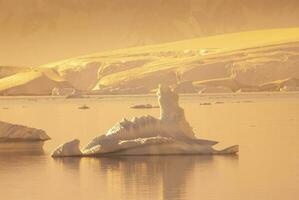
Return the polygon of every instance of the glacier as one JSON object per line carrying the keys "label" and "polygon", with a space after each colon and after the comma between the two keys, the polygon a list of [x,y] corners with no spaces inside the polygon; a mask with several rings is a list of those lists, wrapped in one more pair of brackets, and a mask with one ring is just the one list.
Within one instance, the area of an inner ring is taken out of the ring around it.
{"label": "glacier", "polygon": [[67,142],[61,145],[52,152],[52,157],[79,156],[90,156],[113,155],[158,155],[181,154],[233,154],[237,153],[239,149],[238,144],[221,150],[214,149],[213,146],[218,143],[217,141],[205,140],[196,138],[195,134],[185,118],[184,109],[179,106],[179,97],[175,91],[164,85],[159,85],[157,92],[158,101],[160,109],[160,117],[158,118],[148,115],[147,116],[135,117],[131,120],[125,119],[122,120],[109,129],[105,135],[98,136],[91,140],[84,148],[80,149],[80,141],[77,139]]}

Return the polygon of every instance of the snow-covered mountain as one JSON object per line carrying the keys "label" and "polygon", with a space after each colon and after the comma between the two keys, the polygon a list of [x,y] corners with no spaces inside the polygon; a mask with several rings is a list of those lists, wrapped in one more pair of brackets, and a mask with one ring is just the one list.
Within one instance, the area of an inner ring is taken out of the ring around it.
{"label": "snow-covered mountain", "polygon": [[[272,90],[277,91],[286,86],[295,88],[299,86],[297,81],[278,81],[282,80],[297,80],[299,76],[299,28],[289,28],[287,29],[275,29],[234,33],[161,44],[122,49],[87,55],[51,63],[34,68],[26,72],[17,73],[0,79],[0,93],[9,94],[9,91],[17,91],[12,94],[22,93],[25,87],[28,95],[30,90],[44,94],[50,94],[53,87],[59,88],[72,87],[85,93],[104,94],[132,94],[149,93],[153,91],[159,83],[170,85],[177,88],[178,92],[189,92],[212,91],[229,91],[233,92],[240,91],[259,91]],[[278,87],[265,87],[264,84],[276,81],[287,84],[276,84]],[[43,85],[40,80],[33,82],[28,80],[36,80],[39,76],[43,81]]]}

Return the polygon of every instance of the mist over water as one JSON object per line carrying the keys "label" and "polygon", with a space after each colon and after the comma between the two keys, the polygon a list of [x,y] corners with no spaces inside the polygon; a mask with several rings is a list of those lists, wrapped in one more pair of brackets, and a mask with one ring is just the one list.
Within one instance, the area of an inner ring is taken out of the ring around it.
{"label": "mist over water", "polygon": [[[27,99],[29,98],[0,99],[0,120],[44,129],[53,140],[45,143],[44,151],[24,153],[19,156],[13,153],[5,154],[0,154],[0,187],[1,199],[89,199],[221,199],[225,200],[238,199],[248,200],[253,199],[293,199],[298,196],[299,168],[298,152],[299,144],[299,112],[298,93],[269,93],[265,94],[243,94],[200,96],[181,96],[180,102],[185,111],[186,117],[199,138],[206,138],[221,141],[215,148],[219,148],[232,144],[240,144],[240,152],[238,156],[138,156],[90,158],[72,158],[52,159],[49,154],[59,144],[69,139],[80,138],[83,146],[96,135],[103,134],[116,122],[124,117],[129,118],[148,114],[158,117],[160,109],[130,109],[129,107],[135,104],[145,103],[156,104],[156,98],[149,96],[78,99],[47,98]],[[77,108],[85,103],[91,108],[84,111]]]}

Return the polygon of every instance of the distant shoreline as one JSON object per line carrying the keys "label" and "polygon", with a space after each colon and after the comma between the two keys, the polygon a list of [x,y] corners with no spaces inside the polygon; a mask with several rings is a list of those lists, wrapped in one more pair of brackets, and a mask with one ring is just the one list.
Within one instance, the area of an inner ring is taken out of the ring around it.
{"label": "distant shoreline", "polygon": [[[12,99],[21,100],[28,100],[49,99],[64,99],[68,100],[81,99],[106,99],[127,98],[138,98],[151,97],[155,97],[157,96],[154,93],[150,94],[138,94],[130,95],[126,94],[120,95],[122,94],[114,95],[85,95],[84,97],[74,98],[66,98],[66,96],[59,96],[41,95],[13,96],[0,96],[0,101],[3,100],[8,100]],[[253,92],[231,93],[217,93],[195,94],[179,94],[180,96],[185,97],[213,97],[217,98],[218,97],[251,97],[264,97],[268,95],[272,97],[287,96],[298,97],[299,99],[299,91],[293,91],[279,92],[275,91],[277,92]]]}

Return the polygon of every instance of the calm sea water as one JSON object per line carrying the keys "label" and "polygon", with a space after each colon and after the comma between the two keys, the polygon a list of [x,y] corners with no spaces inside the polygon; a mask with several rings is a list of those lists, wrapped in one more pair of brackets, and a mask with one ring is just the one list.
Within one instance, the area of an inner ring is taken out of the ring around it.
{"label": "calm sea water", "polygon": [[[229,145],[240,144],[240,152],[238,156],[138,156],[94,158],[75,158],[53,159],[49,155],[56,146],[69,139],[80,138],[82,146],[95,136],[105,133],[109,127],[124,117],[129,118],[149,114],[158,117],[159,109],[147,109],[139,110],[129,109],[130,105],[145,103],[157,104],[155,97],[148,96],[122,97],[98,97],[85,99],[39,98],[0,98],[0,120],[44,129],[53,138],[44,146],[44,152],[21,154],[0,154],[0,199],[15,200],[90,199],[152,199],[199,199],[210,200],[214,199],[229,200],[237,199],[248,200],[294,200],[299,198],[299,93],[269,93],[267,94],[250,94],[201,96],[183,96],[180,101],[185,110],[187,119],[193,127],[198,137],[221,141],[215,148],[221,148]],[[77,108],[85,103],[91,108],[84,111]],[[199,105],[202,103],[211,103],[211,105]]]}

